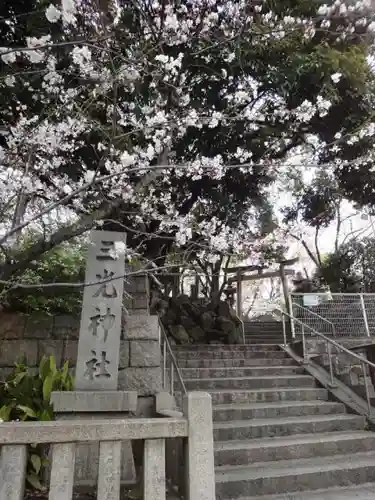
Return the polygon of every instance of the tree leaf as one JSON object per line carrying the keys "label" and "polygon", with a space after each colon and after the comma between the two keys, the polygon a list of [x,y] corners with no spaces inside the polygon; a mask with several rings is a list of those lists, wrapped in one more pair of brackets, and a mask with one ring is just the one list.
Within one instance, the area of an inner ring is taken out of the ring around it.
{"label": "tree leaf", "polygon": [[54,356],[52,354],[49,359],[50,361],[50,370],[54,375],[57,371],[56,360]]}
{"label": "tree leaf", "polygon": [[44,381],[50,372],[50,360],[45,355],[40,362],[39,370],[39,374],[40,378]]}
{"label": "tree leaf", "polygon": [[64,384],[66,383],[68,375],[69,365],[69,361],[66,361],[64,364],[61,375],[62,376],[62,380]]}
{"label": "tree leaf", "polygon": [[21,373],[17,373],[13,380],[14,386],[18,385],[24,378],[26,376],[26,372],[19,372]]}
{"label": "tree leaf", "polygon": [[40,471],[42,463],[41,459],[38,455],[34,454],[32,456],[31,454],[30,460],[34,469],[36,474],[38,475]]}
{"label": "tree leaf", "polygon": [[51,421],[52,419],[51,415],[49,411],[45,409],[40,415],[39,418],[39,420],[44,421]]}
{"label": "tree leaf", "polygon": [[50,401],[50,398],[53,387],[54,380],[54,376],[51,374],[49,374],[44,381],[43,386],[43,400],[47,402]]}
{"label": "tree leaf", "polygon": [[27,482],[35,489],[40,490],[42,489],[42,486],[40,480],[37,475],[33,474],[28,474],[26,477]]}
{"label": "tree leaf", "polygon": [[27,406],[23,405],[17,405],[16,408],[24,412],[25,416],[29,417],[30,418],[38,418],[38,417],[34,410],[31,408]]}
{"label": "tree leaf", "polygon": [[3,405],[0,409],[0,420],[2,420],[6,422],[9,421],[11,412],[12,410],[12,405]]}

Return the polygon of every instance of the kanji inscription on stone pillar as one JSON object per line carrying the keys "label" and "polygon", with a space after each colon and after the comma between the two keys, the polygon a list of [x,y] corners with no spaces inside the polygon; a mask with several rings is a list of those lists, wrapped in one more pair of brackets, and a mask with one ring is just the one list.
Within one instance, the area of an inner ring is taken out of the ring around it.
{"label": "kanji inscription on stone pillar", "polygon": [[125,245],[126,237],[125,233],[105,231],[91,231],[90,242],[87,258],[85,281],[78,348],[75,385],[77,390],[117,390],[122,310],[123,290],[125,267]]}

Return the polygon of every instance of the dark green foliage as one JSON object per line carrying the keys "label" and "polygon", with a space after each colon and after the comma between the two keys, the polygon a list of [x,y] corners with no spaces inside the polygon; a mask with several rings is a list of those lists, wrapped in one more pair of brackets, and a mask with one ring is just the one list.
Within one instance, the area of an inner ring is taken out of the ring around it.
{"label": "dark green foliage", "polygon": [[294,203],[284,211],[285,219],[287,223],[299,221],[303,221],[310,226],[318,229],[328,227],[335,219],[340,208],[340,204],[343,198],[340,187],[331,170],[322,167],[317,172],[312,182],[308,184],[298,177],[294,180],[293,193]]}
{"label": "dark green foliage", "polygon": [[[28,313],[37,311],[48,314],[80,314],[83,286],[54,286],[26,288],[3,287],[2,304],[8,309]],[[28,285],[62,283],[67,284],[71,283],[78,284],[84,282],[85,259],[84,248],[75,244],[60,246],[42,256],[38,262],[34,262],[17,280],[23,284]],[[29,243],[25,243],[25,250]]]}
{"label": "dark green foliage", "polygon": [[[43,358],[37,371],[29,368],[23,363],[17,363],[14,369],[4,382],[0,382],[0,419],[6,422],[15,421],[53,421],[53,408],[50,401],[52,391],[70,391],[74,389],[72,376],[69,372],[68,362],[60,369],[56,368],[56,359],[52,356]],[[36,444],[30,446],[28,450],[27,481],[30,487],[40,489],[43,476],[43,469],[47,464],[47,451],[45,447]]]}
{"label": "dark green foliage", "polygon": [[355,292],[362,292],[375,293],[375,237],[368,237],[361,240],[353,239],[340,247],[337,253],[333,253],[329,255],[324,259],[320,270],[317,274],[330,288],[332,292],[342,292],[346,293]]}

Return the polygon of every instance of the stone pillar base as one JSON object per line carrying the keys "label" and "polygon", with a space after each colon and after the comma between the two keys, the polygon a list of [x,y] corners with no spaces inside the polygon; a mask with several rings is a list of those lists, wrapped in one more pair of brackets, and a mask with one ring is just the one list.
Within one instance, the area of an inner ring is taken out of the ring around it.
{"label": "stone pillar base", "polygon": [[[56,420],[108,419],[128,418],[131,414],[135,414],[137,407],[137,392],[117,391],[73,391],[71,392],[53,392],[51,398]],[[85,443],[77,445],[76,452],[75,479],[75,486],[96,486],[98,477],[99,449],[99,442],[89,444]],[[136,484],[136,474],[132,449],[131,441],[122,441],[121,485]]]}

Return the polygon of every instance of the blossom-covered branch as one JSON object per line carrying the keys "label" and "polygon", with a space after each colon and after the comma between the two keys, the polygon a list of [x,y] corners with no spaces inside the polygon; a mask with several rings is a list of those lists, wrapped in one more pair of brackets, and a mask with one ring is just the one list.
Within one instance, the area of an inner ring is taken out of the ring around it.
{"label": "blossom-covered branch", "polygon": [[[72,0],[52,3],[43,9],[37,0],[30,17],[38,28],[32,29],[18,10],[11,10],[6,0],[0,27],[2,38],[0,78],[2,124],[0,130],[0,161],[2,245],[12,249],[12,262],[3,262],[0,277],[5,280],[21,271],[41,253],[96,226],[102,219],[115,219],[131,229],[163,236],[179,248],[199,241],[203,248],[193,247],[197,257],[217,258],[218,253],[249,255],[282,239],[272,223],[272,211],[267,203],[269,187],[276,181],[281,165],[296,155],[318,163],[330,162],[338,171],[373,160],[372,138],[375,131],[373,116],[373,78],[369,67],[374,33],[374,14],[369,1],[347,2],[285,2],[272,6],[268,1],[220,0],[188,0],[181,2],[109,1],[103,7],[92,1]],[[14,236],[44,223],[48,215],[54,219],[26,253],[17,249]]]}

